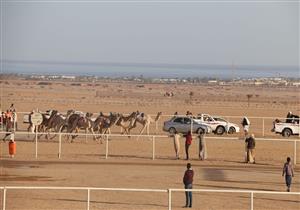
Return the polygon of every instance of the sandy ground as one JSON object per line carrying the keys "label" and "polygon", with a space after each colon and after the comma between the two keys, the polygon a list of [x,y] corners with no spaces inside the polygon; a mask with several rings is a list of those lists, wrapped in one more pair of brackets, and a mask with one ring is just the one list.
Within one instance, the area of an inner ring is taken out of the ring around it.
{"label": "sandy ground", "polygon": [[[14,103],[18,112],[28,112],[36,107],[41,110],[56,109],[63,112],[69,109],[96,112],[107,112],[112,111],[127,113],[137,110],[153,114],[159,111],[170,115],[177,111],[183,114],[188,110],[194,113],[204,113],[231,116],[230,120],[239,124],[243,115],[254,117],[272,117],[265,121],[265,137],[282,138],[270,132],[273,117],[285,117],[288,110],[299,113],[299,89],[284,87],[279,88],[261,87],[214,86],[162,84],[146,84],[141,85],[124,83],[105,83],[95,84],[83,83],[79,86],[75,86],[70,83],[54,82],[50,85],[38,85],[38,81],[28,81],[12,80],[2,84],[4,108]],[[38,158],[35,160],[35,145],[31,138],[24,136],[17,136],[17,155],[13,158],[8,157],[8,143],[1,142],[1,163],[0,186],[54,186],[132,188],[166,189],[183,187],[182,178],[187,162],[184,158],[184,138],[181,139],[181,159],[175,161],[172,138],[156,138],[155,147],[155,160],[152,160],[152,141],[148,139],[140,139],[121,137],[114,137],[109,140],[109,157],[105,160],[105,144],[99,144],[91,139],[79,138],[73,143],[68,143],[63,139],[61,159],[58,159],[58,138],[48,141],[41,137],[38,144]],[[285,191],[284,179],[281,175],[283,164],[287,156],[293,156],[293,142],[283,142],[257,141],[256,164],[244,164],[244,140],[222,140],[215,138],[220,136],[210,135],[207,139],[208,161],[198,161],[198,141],[194,139],[191,149],[191,162],[195,171],[194,189],[230,189],[253,190]],[[50,190],[8,190],[7,199],[7,209],[86,209],[87,192],[71,190],[58,191]],[[168,209],[168,193],[91,191],[90,209]],[[193,193],[194,209],[250,209],[250,194],[208,193]],[[300,196],[284,195],[258,195],[254,194],[254,209],[300,209]],[[172,209],[181,209],[184,204],[184,192],[173,192],[172,197]],[[262,120],[252,118],[251,132],[262,137]],[[300,191],[299,166],[295,167],[295,176],[293,180],[292,191]],[[163,97],[164,91],[173,91],[176,95],[172,98]],[[297,146],[297,162],[300,163],[300,146]],[[247,94],[253,94],[248,107]],[[158,129],[162,124],[166,117],[159,121]],[[20,130],[27,126],[19,122]],[[119,133],[121,129],[115,128],[113,133]],[[189,91],[194,92],[193,98],[189,97]],[[155,129],[154,124],[151,128],[151,134]],[[21,113],[18,119],[23,119]],[[163,134],[160,128],[157,132]],[[234,136],[242,137],[240,133]]]}

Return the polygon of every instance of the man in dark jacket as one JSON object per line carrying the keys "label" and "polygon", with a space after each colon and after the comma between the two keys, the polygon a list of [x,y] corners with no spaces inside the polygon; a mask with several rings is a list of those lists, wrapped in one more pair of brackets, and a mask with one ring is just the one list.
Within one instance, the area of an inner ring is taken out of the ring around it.
{"label": "man in dark jacket", "polygon": [[247,150],[247,162],[250,163],[255,163],[255,139],[254,134],[251,134],[249,138],[248,136],[245,141]]}
{"label": "man in dark jacket", "polygon": [[[193,180],[194,172],[191,167],[191,164],[189,163],[187,163],[187,170],[185,172],[183,179],[183,181],[185,189],[192,189]],[[191,209],[192,205],[192,191],[187,191],[185,192],[186,198],[186,203],[185,207],[190,207]]]}

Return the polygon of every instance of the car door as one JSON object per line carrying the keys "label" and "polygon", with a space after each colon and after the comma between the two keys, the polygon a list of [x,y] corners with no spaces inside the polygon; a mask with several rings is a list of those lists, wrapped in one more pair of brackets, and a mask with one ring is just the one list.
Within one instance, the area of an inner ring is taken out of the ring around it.
{"label": "car door", "polygon": [[191,118],[185,117],[184,117],[183,121],[184,119],[184,126],[183,124],[184,128],[184,132],[187,132],[191,130]]}
{"label": "car door", "polygon": [[214,118],[209,115],[205,114],[206,115],[203,115],[204,122],[208,125],[212,127],[213,130],[215,130],[218,125],[218,122],[213,119]]}
{"label": "car door", "polygon": [[174,119],[173,123],[173,127],[175,128],[177,132],[184,132],[184,127],[183,118],[181,117],[177,117],[179,118]]}

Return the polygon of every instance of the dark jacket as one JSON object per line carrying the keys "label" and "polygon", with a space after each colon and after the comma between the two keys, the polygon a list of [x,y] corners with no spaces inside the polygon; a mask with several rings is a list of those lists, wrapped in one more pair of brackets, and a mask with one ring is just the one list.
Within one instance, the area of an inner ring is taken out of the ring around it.
{"label": "dark jacket", "polygon": [[252,137],[248,137],[248,139],[247,137],[245,141],[247,144],[247,149],[254,149],[255,147],[255,139]]}
{"label": "dark jacket", "polygon": [[193,182],[194,171],[191,169],[187,169],[189,170],[186,170],[184,175],[183,180],[184,185],[192,184]]}

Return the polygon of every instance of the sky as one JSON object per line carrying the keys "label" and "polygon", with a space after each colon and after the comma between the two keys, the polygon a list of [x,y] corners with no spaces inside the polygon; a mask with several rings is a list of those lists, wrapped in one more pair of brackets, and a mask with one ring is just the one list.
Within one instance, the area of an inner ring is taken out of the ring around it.
{"label": "sky", "polygon": [[[72,62],[123,63],[171,64],[228,65],[275,66],[299,66],[299,2],[295,1],[253,1],[215,1],[165,2],[155,1],[134,2],[122,1],[113,2],[95,1],[84,2],[74,1],[25,1],[1,1],[1,17],[2,61],[21,61]],[[9,66],[6,67],[4,62],[4,71],[9,71]]]}

